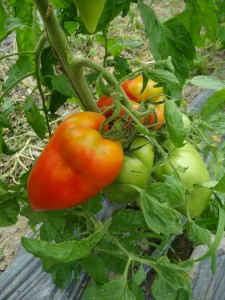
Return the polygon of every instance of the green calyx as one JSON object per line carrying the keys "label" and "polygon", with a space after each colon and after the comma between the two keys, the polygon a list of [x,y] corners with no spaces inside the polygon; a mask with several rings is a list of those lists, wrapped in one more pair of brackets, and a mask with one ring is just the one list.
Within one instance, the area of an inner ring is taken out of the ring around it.
{"label": "green calyx", "polygon": [[89,33],[93,33],[96,31],[97,25],[101,16],[105,4],[105,0],[74,0],[76,6],[78,10],[86,28]]}

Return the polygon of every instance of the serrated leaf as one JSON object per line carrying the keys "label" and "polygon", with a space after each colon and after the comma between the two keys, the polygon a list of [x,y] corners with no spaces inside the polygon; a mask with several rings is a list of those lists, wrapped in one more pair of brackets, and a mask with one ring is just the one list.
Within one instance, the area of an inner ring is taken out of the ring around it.
{"label": "serrated leaf", "polygon": [[[218,27],[217,18],[217,9],[215,5],[215,0],[210,0],[206,2],[205,0],[186,0],[186,9],[180,14],[175,17],[182,21],[185,26],[190,33],[197,46],[202,46],[204,43],[205,37],[207,37],[212,41],[216,40]],[[202,28],[204,28],[204,35],[202,32]]]}
{"label": "serrated leaf", "polygon": [[211,96],[208,99],[204,104],[202,107],[201,112],[201,118],[207,122],[213,115],[215,115],[221,111],[225,104],[225,88],[221,90],[216,92]]}
{"label": "serrated leaf", "polygon": [[146,75],[154,81],[156,82],[165,83],[174,83],[179,84],[179,82],[174,74],[167,70],[159,69],[152,69],[154,70],[149,70],[145,72]]}
{"label": "serrated leaf", "polygon": [[99,242],[103,236],[107,231],[110,224],[110,220],[108,220],[100,229],[93,234],[86,238],[78,242],[76,241],[67,241],[60,243],[56,244],[44,241],[31,239],[24,237],[22,238],[21,242],[24,248],[29,252],[42,259],[46,262],[48,262],[48,265],[53,265],[61,262],[66,263],[73,262],[89,255],[92,250]]}
{"label": "serrated leaf", "polygon": [[210,245],[211,243],[211,235],[210,231],[206,229],[201,227],[194,222],[192,222],[189,224],[188,231],[188,236],[189,238],[196,246],[201,245]]}
{"label": "serrated leaf", "polygon": [[100,284],[104,284],[108,282],[109,281],[105,265],[103,261],[99,256],[92,253],[91,255],[82,259],[82,265],[87,273],[96,283]]}
{"label": "serrated leaf", "polygon": [[53,90],[57,91],[63,95],[67,97],[76,97],[76,95],[71,85],[71,84],[68,79],[64,74],[57,76],[53,76],[51,79],[52,86]]}
{"label": "serrated leaf", "polygon": [[149,228],[153,231],[157,233],[170,234],[177,234],[182,233],[183,229],[181,217],[181,214],[172,208],[168,207],[166,203],[160,203],[157,199],[158,195],[155,195],[151,190],[150,186],[147,190],[137,189],[140,194],[140,202],[142,211],[144,215],[145,220]]}
{"label": "serrated leaf", "polygon": [[132,278],[132,279],[136,284],[138,286],[140,285],[145,281],[146,277],[146,273],[141,266],[136,273],[135,271],[135,273]]}
{"label": "serrated leaf", "polygon": [[213,188],[213,190],[223,193],[225,193],[225,174]]}
{"label": "serrated leaf", "polygon": [[142,288],[136,284],[136,282],[132,280],[132,282],[131,280],[128,284],[128,287],[130,291],[134,296],[135,298],[133,299],[140,300],[144,300],[146,299],[145,294]]}
{"label": "serrated leaf", "polygon": [[[167,290],[172,295],[174,295],[175,290],[177,293],[179,289],[183,289],[191,293],[191,281],[187,270],[186,267],[182,267],[182,264],[174,264],[170,262],[168,258],[164,257],[159,259],[156,266],[154,266],[155,271],[156,270],[158,277],[157,276],[157,281],[155,283],[156,286],[153,289],[156,293],[156,287],[157,286],[162,285],[162,290],[165,294]],[[155,298],[158,299],[162,299],[160,298]]]}
{"label": "serrated leaf", "polygon": [[127,232],[141,228],[147,229],[146,223],[142,213],[139,211],[131,209],[119,209],[117,210],[116,210],[112,217],[112,222],[110,228],[110,232]]}
{"label": "serrated leaf", "polygon": [[[157,276],[152,286],[152,288],[151,290],[154,297],[154,299],[159,300],[171,299],[175,300],[178,292],[178,290],[172,288],[167,281],[162,278],[161,276]],[[171,279],[172,281],[172,278]]]}
{"label": "serrated leaf", "polygon": [[210,76],[198,75],[200,76],[196,76],[187,81],[187,82],[199,87],[206,89],[209,89],[220,90],[225,88],[225,81],[215,76]]}
{"label": "serrated leaf", "polygon": [[20,56],[14,64],[9,68],[8,73],[8,77],[5,83],[4,84],[4,89],[6,89],[11,86],[17,81],[33,70],[33,65],[29,56]]}
{"label": "serrated leaf", "polygon": [[1,115],[0,118],[0,127],[7,128],[13,133],[14,131],[12,126],[6,117]]}
{"label": "serrated leaf", "polygon": [[175,74],[178,78],[179,82],[184,83],[189,76],[190,68],[195,55],[195,49],[193,45],[191,37],[189,33],[186,29],[184,25],[176,19],[171,19],[165,23],[161,23],[158,19],[153,9],[149,5],[144,4],[143,0],[138,0],[138,6],[145,29],[146,38],[149,40],[150,49],[153,56],[156,61],[164,60],[171,56],[173,65],[175,69]]}
{"label": "serrated leaf", "polygon": [[165,183],[166,193],[170,203],[171,207],[177,207],[182,205],[185,199],[185,193],[186,189],[183,183],[178,179],[172,176],[165,176]]}
{"label": "serrated leaf", "polygon": [[129,289],[127,285],[127,282],[124,276],[120,276],[115,280],[111,281],[103,286],[97,290],[96,297],[95,299],[108,300],[136,300],[136,299]]}
{"label": "serrated leaf", "polygon": [[35,49],[36,43],[36,39],[40,34],[41,29],[38,23],[38,18],[35,17],[34,10],[34,2],[31,0],[19,1],[21,0],[15,0],[16,14],[17,18],[21,19],[21,22],[27,27],[21,28],[17,28],[16,33],[16,39],[17,43],[18,51],[31,51]]}
{"label": "serrated leaf", "polygon": [[50,97],[49,111],[53,114],[68,100],[68,96],[66,96],[63,94],[55,90],[53,90]]}
{"label": "serrated leaf", "polygon": [[44,139],[46,131],[45,120],[44,116],[41,115],[40,112],[37,107],[34,100],[31,96],[28,96],[24,107],[24,112],[27,119],[28,124],[32,127],[36,134],[42,139]]}
{"label": "serrated leaf", "polygon": [[53,271],[51,275],[53,281],[59,288],[64,289],[70,284],[73,277],[73,265],[71,264],[59,264],[54,272]]}
{"label": "serrated leaf", "polygon": [[0,226],[4,227],[9,226],[16,224],[18,218],[19,210],[20,212],[20,207],[17,201],[17,196],[10,192],[2,191],[4,192],[0,192]]}
{"label": "serrated leaf", "polygon": [[21,19],[17,18],[9,18],[11,19],[7,19],[5,27],[6,31],[9,32],[15,30],[17,28],[23,28],[27,26],[25,25],[24,25]]}
{"label": "serrated leaf", "polygon": [[1,149],[2,153],[6,154],[7,155],[12,155],[18,151],[15,149],[13,149],[9,148],[9,147],[5,141],[5,140],[2,136],[1,138],[1,134],[0,133],[1,143]]}
{"label": "serrated leaf", "polygon": [[205,126],[213,132],[215,131],[215,127],[217,131],[216,132],[217,135],[224,135],[225,133],[225,125],[224,127],[225,121],[225,116],[224,112],[221,111],[211,116],[209,120],[208,118],[207,124],[205,121],[204,126]]}
{"label": "serrated leaf", "polygon": [[165,117],[167,128],[169,132],[170,136],[170,138],[175,146],[179,148],[183,146],[183,143],[188,133],[188,130],[189,129],[185,128],[181,112],[179,110],[173,99],[165,101]]}

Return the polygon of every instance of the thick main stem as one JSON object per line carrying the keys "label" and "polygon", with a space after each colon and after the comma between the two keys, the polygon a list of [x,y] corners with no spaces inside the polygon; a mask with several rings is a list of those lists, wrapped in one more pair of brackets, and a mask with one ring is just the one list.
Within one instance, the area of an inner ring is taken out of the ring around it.
{"label": "thick main stem", "polygon": [[[45,24],[46,29],[50,43],[57,55],[62,65],[64,70],[69,78],[74,89],[76,93],[80,99],[84,108],[87,110],[98,112],[98,109],[96,105],[92,95],[89,89],[85,84],[84,75],[80,73],[81,77],[77,79],[77,72],[69,65],[68,57],[71,57],[73,55],[69,47],[65,36],[53,12],[52,6],[50,4],[47,0],[35,0],[36,5],[38,9],[43,21]],[[84,89],[80,88],[80,84],[86,88]]]}

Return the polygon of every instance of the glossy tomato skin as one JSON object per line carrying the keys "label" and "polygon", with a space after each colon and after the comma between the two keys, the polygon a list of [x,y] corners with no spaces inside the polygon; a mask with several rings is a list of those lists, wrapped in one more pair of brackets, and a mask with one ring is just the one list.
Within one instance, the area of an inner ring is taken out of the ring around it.
{"label": "glossy tomato skin", "polygon": [[[111,117],[114,111],[113,109],[109,109],[110,105],[111,107],[113,103],[113,98],[105,95],[103,95],[98,99],[97,103],[96,103],[101,112],[102,113],[104,114],[106,118],[107,118]],[[140,106],[140,104],[134,101],[131,101],[132,104],[134,109],[138,110]],[[123,117],[125,113],[123,109],[121,108],[119,112],[118,116]],[[139,121],[143,124],[145,123],[145,117],[141,117]],[[130,120],[130,117],[128,117],[128,120]]]}
{"label": "glossy tomato skin", "polygon": [[159,95],[164,93],[163,92],[163,87],[155,87],[153,86],[157,84],[153,80],[149,79],[146,87],[142,93],[141,92],[143,85],[143,77],[144,76],[140,75],[139,76],[133,79],[128,80],[124,81],[121,85],[125,92],[129,98],[129,99],[133,100],[137,102],[142,102],[146,100],[152,96],[156,96],[151,98],[151,101],[158,101],[161,96]]}
{"label": "glossy tomato skin", "polygon": [[[172,163],[175,168],[181,167],[185,169],[185,172],[177,170],[182,181],[189,190],[188,200],[189,212],[190,217],[194,218],[200,215],[205,209],[208,205],[211,196],[211,192],[209,189],[201,187],[194,187],[195,184],[202,184],[210,180],[210,176],[202,158],[197,150],[190,143],[186,143],[182,148],[176,148],[170,140],[166,140],[164,143],[169,150],[169,162]],[[173,169],[169,163],[167,163],[153,172],[153,176],[159,181],[164,181],[164,175],[170,175],[173,173]],[[183,213],[186,214],[186,207],[183,206],[178,209]]]}
{"label": "glossy tomato skin", "polygon": [[[149,125],[165,121],[164,110],[164,103],[160,103],[155,105],[155,113],[153,113],[148,116],[147,123]],[[165,123],[162,123],[150,128],[154,130],[159,130],[164,124]]]}
{"label": "glossy tomato skin", "polygon": [[121,144],[116,141],[111,141],[103,138],[98,130],[105,119],[105,117],[100,114],[92,112],[81,112],[71,116],[63,121],[56,130],[41,154],[33,168],[28,179],[28,197],[33,210],[53,210],[69,208],[80,204],[88,200],[99,192],[108,185],[113,182],[118,175],[124,160],[123,150]]}
{"label": "glossy tomato skin", "polygon": [[146,188],[150,181],[151,174],[151,170],[153,166],[154,160],[154,153],[153,148],[151,144],[147,138],[139,136],[135,138],[126,154],[126,152],[124,156],[124,162],[119,174],[114,182],[104,190],[106,197],[110,200],[114,202],[121,203],[126,203],[136,201],[138,197],[138,193],[131,188],[128,184],[136,185],[141,188]]}
{"label": "glossy tomato skin", "polygon": [[105,5],[105,0],[94,0],[96,1],[90,0],[74,0],[76,6],[79,11],[81,17],[88,32],[90,33],[94,33],[96,30],[97,25],[100,18]]}
{"label": "glossy tomato skin", "polygon": [[[113,105],[113,98],[105,95],[102,95],[98,100],[96,104],[97,104],[97,105],[100,110],[105,116],[107,118],[111,116],[112,116],[113,112],[113,109],[109,109],[109,107]],[[119,116],[123,116],[124,115],[124,111],[121,109],[120,108]]]}

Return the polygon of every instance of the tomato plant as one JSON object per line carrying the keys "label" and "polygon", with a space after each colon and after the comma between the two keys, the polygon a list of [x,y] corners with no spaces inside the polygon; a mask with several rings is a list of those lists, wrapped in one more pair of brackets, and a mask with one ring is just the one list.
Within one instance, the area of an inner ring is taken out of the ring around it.
{"label": "tomato plant", "polygon": [[[16,36],[14,50],[1,53],[2,67],[0,105],[0,154],[1,158],[0,197],[0,226],[9,226],[16,223],[20,215],[25,216],[34,231],[34,238],[24,237],[22,243],[25,249],[42,260],[44,271],[51,273],[54,283],[62,289],[68,287],[72,290],[81,268],[92,278],[88,287],[80,280],[82,299],[106,299],[108,294],[114,300],[120,299],[145,300],[146,274],[154,270],[153,283],[150,289],[155,300],[173,299],[194,298],[189,272],[195,261],[188,259],[184,262],[171,258],[169,251],[176,236],[185,234],[194,245],[207,245],[209,249],[199,260],[213,255],[222,237],[225,223],[224,208],[224,180],[225,176],[224,151],[224,112],[225,98],[223,77],[199,76],[190,79],[199,49],[209,41],[213,44],[218,37],[223,37],[223,23],[224,7],[221,1],[208,0],[205,6],[201,0],[197,6],[192,0],[186,0],[182,11],[169,10],[174,16],[163,18],[156,13],[154,1],[108,0],[87,1],[73,0],[26,0],[26,5],[21,1],[0,1],[0,41],[5,50],[5,38]],[[195,110],[184,97],[184,89],[187,83],[217,91]],[[3,298],[16,298],[11,288]],[[211,244],[211,231],[216,237]],[[224,41],[218,40],[216,44],[223,45]],[[3,291],[0,280],[1,296]],[[26,289],[24,280],[21,285]]]}
{"label": "tomato plant", "polygon": [[211,192],[208,188],[194,186],[200,184],[204,184],[210,180],[210,176],[208,171],[204,163],[202,158],[198,152],[190,143],[186,143],[183,147],[177,149],[169,139],[163,143],[169,149],[169,160],[161,167],[154,171],[154,177],[158,180],[162,181],[165,179],[164,175],[170,175],[176,171],[178,175],[182,182],[188,190],[187,199],[187,204],[185,204],[179,208],[185,215],[187,210],[191,218],[198,216],[205,210],[208,205],[211,196]]}
{"label": "tomato plant", "polygon": [[114,202],[121,203],[125,203],[132,202],[137,200],[138,196],[137,192],[130,187],[129,184],[135,185],[139,187],[144,188],[149,184],[150,180],[151,170],[153,166],[154,160],[154,153],[152,145],[149,140],[144,137],[136,136],[132,142],[129,148],[125,153],[123,165],[115,181],[104,190],[104,192],[108,199]]}

